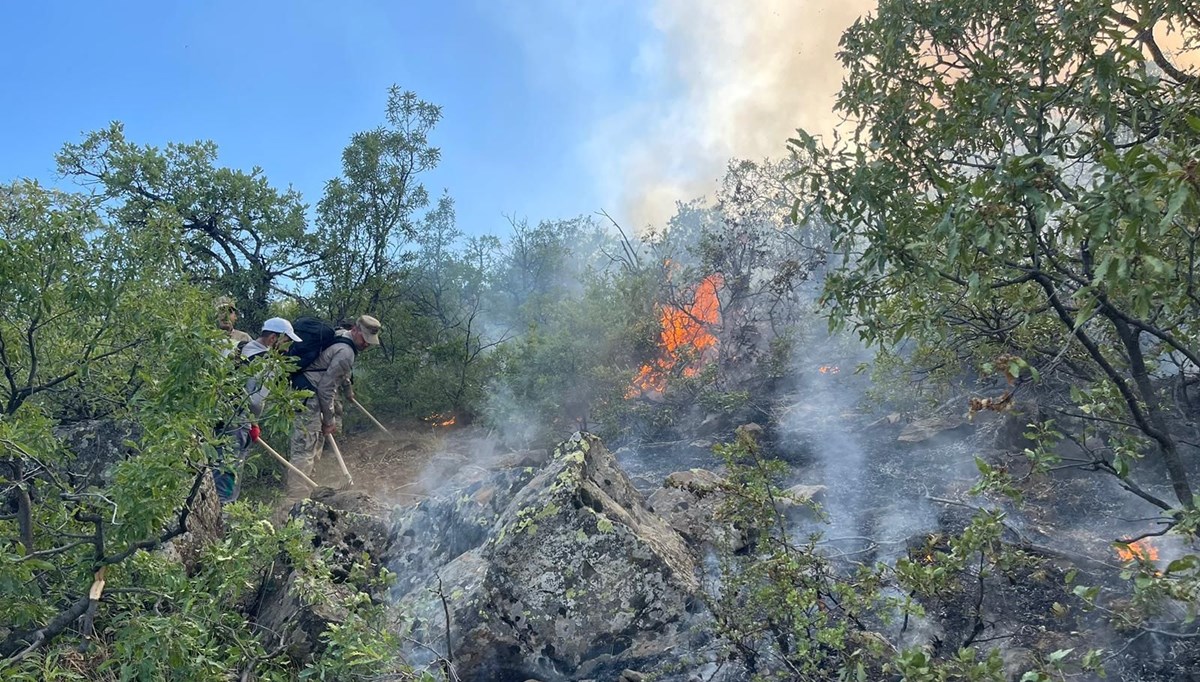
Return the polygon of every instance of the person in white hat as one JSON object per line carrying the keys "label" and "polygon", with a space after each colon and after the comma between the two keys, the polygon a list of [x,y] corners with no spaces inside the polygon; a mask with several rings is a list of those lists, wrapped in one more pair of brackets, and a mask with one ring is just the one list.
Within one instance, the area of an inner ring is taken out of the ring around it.
{"label": "person in white hat", "polygon": [[[219,462],[214,475],[219,501],[223,504],[235,501],[240,493],[240,475],[250,447],[259,438],[260,430],[256,422],[263,414],[268,391],[269,375],[260,372],[248,379],[246,386],[252,419],[239,419],[237,425],[228,433],[237,445],[238,455],[234,462]],[[296,334],[291,323],[284,318],[276,317],[264,321],[259,337],[239,345],[239,361],[246,363],[271,350],[281,350],[290,342],[298,342],[302,339]]]}

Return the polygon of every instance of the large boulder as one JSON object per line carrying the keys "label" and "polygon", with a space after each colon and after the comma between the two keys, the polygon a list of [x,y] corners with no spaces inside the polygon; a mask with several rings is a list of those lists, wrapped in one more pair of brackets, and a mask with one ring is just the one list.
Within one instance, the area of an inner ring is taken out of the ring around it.
{"label": "large boulder", "polygon": [[467,468],[441,487],[436,495],[421,502],[402,516],[395,528],[395,545],[389,569],[396,574],[395,593],[404,594],[421,585],[436,571],[463,554],[484,544],[497,520],[516,495],[535,476],[536,468],[521,464],[494,472],[478,468]]}
{"label": "large boulder", "polygon": [[[527,680],[615,679],[626,669],[659,669],[698,647],[692,639],[692,614],[701,609],[696,567],[682,537],[646,507],[644,499],[596,436],[579,433],[557,447],[549,463],[518,488],[493,522],[483,543],[428,574],[424,582],[400,595],[400,611],[410,616],[408,635],[439,652],[448,652],[462,679]],[[479,510],[478,500],[463,501],[468,508]]]}
{"label": "large boulder", "polygon": [[[280,569],[264,581],[261,598],[256,606],[258,628],[269,640],[268,647],[282,646],[295,661],[306,661],[324,649],[325,643],[320,636],[331,626],[345,622],[350,615],[345,604],[365,588],[370,598],[378,602],[387,596],[375,586],[379,570],[390,559],[394,538],[389,517],[390,510],[367,495],[356,491],[337,492],[327,488],[317,490],[311,498],[297,503],[290,513],[311,533],[314,551],[326,553],[326,562],[330,572],[330,581],[307,580],[303,568],[279,562]],[[366,579],[357,583],[350,578],[357,574]]]}

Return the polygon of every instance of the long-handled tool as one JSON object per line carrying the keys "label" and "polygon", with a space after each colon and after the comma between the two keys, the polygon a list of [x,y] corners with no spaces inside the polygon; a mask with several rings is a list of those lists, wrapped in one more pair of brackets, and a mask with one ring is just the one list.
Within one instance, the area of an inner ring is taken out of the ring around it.
{"label": "long-handled tool", "polygon": [[390,434],[390,431],[383,425],[360,403],[355,399],[351,399],[351,402],[355,405],[381,430],[385,433]]}
{"label": "long-handled tool", "polygon": [[326,434],[326,439],[332,448],[342,472],[350,485],[353,485],[353,480],[351,474],[347,468],[341,452],[332,434]]}
{"label": "long-handled tool", "polygon": [[284,465],[290,470],[295,473],[305,482],[314,489],[319,485],[306,475],[289,461],[283,457],[259,437],[256,441],[264,450]]}

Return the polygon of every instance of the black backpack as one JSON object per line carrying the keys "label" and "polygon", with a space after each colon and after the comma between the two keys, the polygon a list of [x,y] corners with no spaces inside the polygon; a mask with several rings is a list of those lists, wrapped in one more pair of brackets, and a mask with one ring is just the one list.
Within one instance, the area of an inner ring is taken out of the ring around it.
{"label": "black backpack", "polygon": [[315,386],[303,375],[307,368],[318,359],[321,353],[335,343],[341,343],[349,345],[356,355],[358,350],[352,339],[342,336],[337,336],[333,327],[318,318],[310,317],[300,317],[293,322],[293,329],[301,341],[292,343],[288,349],[287,355],[296,359],[297,367],[290,376],[290,383],[294,389],[315,391]]}

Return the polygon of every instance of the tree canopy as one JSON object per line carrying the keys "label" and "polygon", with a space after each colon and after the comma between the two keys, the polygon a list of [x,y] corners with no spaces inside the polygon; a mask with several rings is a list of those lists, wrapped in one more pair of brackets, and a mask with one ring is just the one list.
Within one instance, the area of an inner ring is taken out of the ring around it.
{"label": "tree canopy", "polygon": [[[1097,463],[1162,508],[1196,506],[1186,459],[1195,457],[1171,421],[1178,404],[1162,383],[1173,372],[1185,398],[1194,380],[1198,355],[1196,251],[1200,207],[1198,79],[1157,43],[1165,35],[1177,35],[1192,49],[1200,37],[1200,25],[1186,2],[1012,2],[890,1],[846,31],[840,56],[848,74],[836,106],[852,124],[852,134],[827,146],[804,134],[791,143],[804,162],[816,213],[829,222],[843,264],[829,277],[826,294],[836,321],[855,327],[867,341],[893,345],[905,339],[989,374],[1002,371],[1021,383],[1032,376],[1082,387],[1058,424],[1083,435],[1103,425],[1131,438]],[[1174,498],[1171,503],[1138,488],[1130,469],[1143,444],[1151,446],[1170,475]]]}

